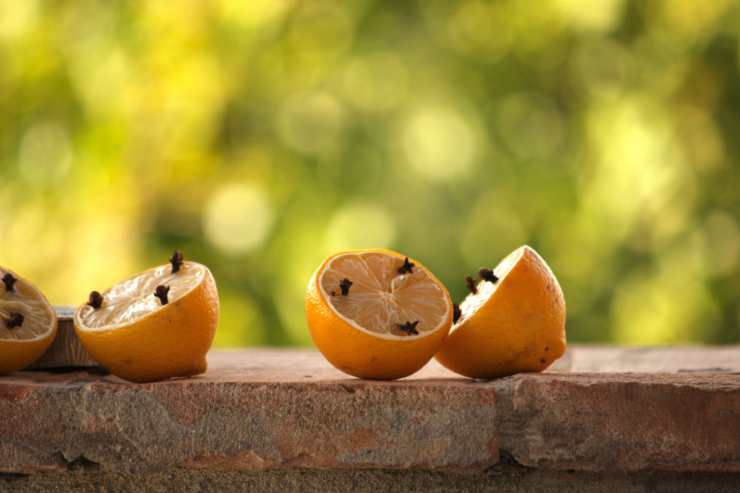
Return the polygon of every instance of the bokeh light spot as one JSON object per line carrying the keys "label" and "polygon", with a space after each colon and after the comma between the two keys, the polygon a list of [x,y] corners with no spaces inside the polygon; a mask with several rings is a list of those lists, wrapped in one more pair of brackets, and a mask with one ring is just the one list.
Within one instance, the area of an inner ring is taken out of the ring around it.
{"label": "bokeh light spot", "polygon": [[403,149],[406,159],[417,173],[434,180],[444,181],[466,175],[471,170],[477,151],[476,137],[472,126],[462,113],[452,108],[440,107],[425,107],[415,111],[409,118],[403,131]]}
{"label": "bokeh light spot", "polygon": [[705,326],[711,326],[717,319],[717,309],[708,290],[700,278],[691,274],[698,271],[699,267],[694,249],[689,242],[679,243],[673,250],[665,252],[656,272],[638,272],[621,280],[616,286],[616,295],[612,307],[612,318],[615,332],[614,337],[617,342],[634,344],[685,343],[700,340]]}
{"label": "bokeh light spot", "polygon": [[21,1],[6,1],[0,2],[0,39],[11,39],[19,37],[26,33],[36,20],[38,12],[38,0],[25,0]]}
{"label": "bokeh light spot", "polygon": [[619,19],[623,6],[623,0],[602,0],[591,5],[586,5],[580,0],[557,0],[556,5],[560,13],[569,25],[577,29],[585,31],[606,31],[611,29]]}
{"label": "bokeh light spot", "polygon": [[[600,105],[589,119],[589,129],[598,158],[594,160],[595,168],[589,179],[583,182],[583,197],[588,207],[583,208],[584,213],[610,221],[610,228],[602,234],[617,238],[625,234],[636,220],[644,221],[656,217],[676,199],[689,206],[694,198],[689,192],[690,180],[686,179],[688,171],[685,167],[680,147],[675,141],[664,114],[659,109],[646,104],[641,98],[626,98]],[[678,188],[687,183],[684,189]],[[678,191],[683,192],[679,199]]]}
{"label": "bokeh light spot", "polygon": [[207,239],[217,247],[227,253],[236,254],[248,253],[261,246],[270,231],[273,221],[273,211],[267,198],[261,190],[249,184],[232,184],[222,188],[213,195],[206,207],[203,218],[205,232]]}
{"label": "bokeh light spot", "polygon": [[220,0],[218,4],[220,8],[222,17],[226,21],[233,22],[243,27],[248,28],[257,27],[272,22],[281,16],[294,3],[289,0],[282,0],[278,1],[270,0],[251,0],[247,3],[240,0]]}
{"label": "bokeh light spot", "polygon": [[392,245],[395,239],[396,228],[395,221],[387,209],[382,206],[371,203],[359,202],[350,204],[339,209],[332,218],[327,229],[327,251],[334,251],[355,248],[388,247]]}

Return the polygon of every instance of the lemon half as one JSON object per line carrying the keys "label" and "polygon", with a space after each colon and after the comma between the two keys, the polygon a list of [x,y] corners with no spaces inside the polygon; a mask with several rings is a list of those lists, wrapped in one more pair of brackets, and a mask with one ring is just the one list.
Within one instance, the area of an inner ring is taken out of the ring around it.
{"label": "lemon half", "polygon": [[212,343],[219,317],[219,299],[215,281],[208,267],[194,262],[183,262],[175,269],[174,265],[162,265],[117,284],[99,296],[91,295],[91,299],[77,309],[74,319],[76,333],[91,356],[115,375],[134,382],[154,381],[172,377],[196,375],[207,371],[206,354]]}
{"label": "lemon half", "polygon": [[5,374],[25,367],[40,357],[52,343],[57,332],[57,319],[53,308],[38,289],[9,269],[0,266],[0,336],[0,374]]}
{"label": "lemon half", "polygon": [[460,306],[460,317],[451,329],[449,336],[435,357],[439,362],[452,371],[471,378],[496,378],[520,372],[531,372],[542,371],[564,354],[566,347],[566,308],[562,290],[556,278],[549,267],[539,254],[529,246],[523,246],[508,255],[493,271],[495,282],[481,279],[475,286],[475,293],[469,294]]}
{"label": "lemon half", "polygon": [[314,343],[331,364],[342,371],[361,378],[380,379],[397,379],[414,373],[430,360],[443,341],[452,323],[452,302],[446,289],[436,277],[417,261],[390,250],[365,250],[339,253],[326,259],[316,271],[309,282],[306,299],[306,311],[309,328]]}

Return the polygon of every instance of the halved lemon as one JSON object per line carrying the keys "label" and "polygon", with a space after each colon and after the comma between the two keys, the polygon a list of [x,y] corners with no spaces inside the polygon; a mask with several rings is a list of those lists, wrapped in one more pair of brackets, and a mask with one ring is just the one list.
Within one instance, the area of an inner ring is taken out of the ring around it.
{"label": "halved lemon", "polygon": [[23,368],[30,364],[40,357],[52,343],[57,333],[57,320],[54,310],[41,292],[27,281],[8,269],[0,266],[0,327],[0,374],[6,374]]}
{"label": "halved lemon", "polygon": [[325,260],[314,273],[308,285],[305,305],[308,325],[314,343],[331,364],[341,371],[360,378],[377,379],[398,379],[414,373],[427,363],[439,348],[452,324],[453,306],[449,295],[443,284],[430,272],[417,261],[390,250],[364,250],[338,253]]}
{"label": "halved lemon", "polygon": [[77,309],[74,319],[76,332],[83,345],[93,358],[115,375],[134,382],[148,382],[174,377],[196,375],[207,371],[206,354],[210,347],[217,327],[219,314],[219,299],[215,281],[209,269],[202,264],[184,261],[177,251],[170,264],[153,268],[114,286],[104,293],[92,292],[88,301]]}
{"label": "halved lemon", "polygon": [[563,354],[566,348],[565,322],[566,318],[565,300],[560,285],[549,267],[536,251],[526,245],[511,253],[494,269],[481,269],[482,279],[476,283],[470,280],[469,284],[474,292],[468,295],[460,306],[460,317],[453,326],[447,339],[435,357],[442,365],[455,372],[471,378],[496,378],[520,372],[531,372],[542,371]]}

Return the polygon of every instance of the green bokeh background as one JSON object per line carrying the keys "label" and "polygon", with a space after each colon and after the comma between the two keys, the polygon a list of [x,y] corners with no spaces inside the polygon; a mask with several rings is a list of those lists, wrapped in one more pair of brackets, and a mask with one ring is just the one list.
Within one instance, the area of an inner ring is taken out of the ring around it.
{"label": "green bokeh background", "polygon": [[740,69],[740,9],[737,2],[586,0],[500,1],[415,1],[291,2],[286,0],[138,2],[0,0],[0,262],[35,281],[56,304],[79,304],[90,292],[165,260],[176,246],[213,269],[223,300],[216,346],[310,344],[303,315],[303,294],[308,277],[326,255],[344,248],[388,246],[420,259],[447,284],[455,300],[464,296],[464,276],[527,242],[548,260],[567,294],[569,340],[582,342],[655,343],[728,343],[740,341]]}

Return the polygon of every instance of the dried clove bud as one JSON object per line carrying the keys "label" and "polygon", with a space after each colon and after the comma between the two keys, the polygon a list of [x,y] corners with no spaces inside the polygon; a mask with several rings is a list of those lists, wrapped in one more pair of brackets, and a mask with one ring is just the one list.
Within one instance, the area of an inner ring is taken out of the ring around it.
{"label": "dried clove bud", "polygon": [[496,283],[499,279],[499,277],[495,275],[493,269],[483,268],[479,269],[479,274],[480,278],[484,280],[492,283]]}
{"label": "dried clove bud", "polygon": [[399,329],[403,332],[408,335],[418,335],[419,333],[416,327],[419,321],[417,320],[413,322],[407,322],[404,324],[397,324]]}
{"label": "dried clove bud", "polygon": [[184,262],[184,257],[181,251],[175,250],[170,260],[169,261],[172,265],[172,274],[177,273]]}
{"label": "dried clove bud", "polygon": [[453,323],[457,323],[457,322],[460,318],[461,314],[461,310],[459,304],[453,304]]}
{"label": "dried clove bud", "polygon": [[87,304],[97,310],[101,307],[104,300],[103,296],[97,291],[93,291],[89,294],[89,298]]}
{"label": "dried clove bud", "polygon": [[477,294],[478,292],[475,280],[470,276],[466,276],[466,283],[467,287],[472,294]]}
{"label": "dried clove bud", "polygon": [[12,292],[15,290],[14,285],[17,281],[17,277],[16,279],[12,274],[8,273],[7,273],[2,277],[2,281],[5,286],[5,290],[8,292]]}
{"label": "dried clove bud", "polygon": [[341,295],[343,296],[347,296],[351,287],[353,284],[353,282],[347,278],[345,278],[340,281],[339,286],[341,291]]}
{"label": "dried clove bud", "polygon": [[402,266],[398,268],[398,273],[402,274],[409,273],[413,273],[413,269],[416,265],[414,263],[409,261],[408,257],[405,257],[404,262]]}
{"label": "dried clove bud", "polygon": [[168,294],[170,290],[170,287],[166,285],[158,285],[153,295],[158,298],[163,306],[168,304]]}
{"label": "dried clove bud", "polygon": [[14,312],[9,313],[9,318],[5,321],[7,329],[13,329],[22,326],[24,321],[24,316],[20,313]]}

